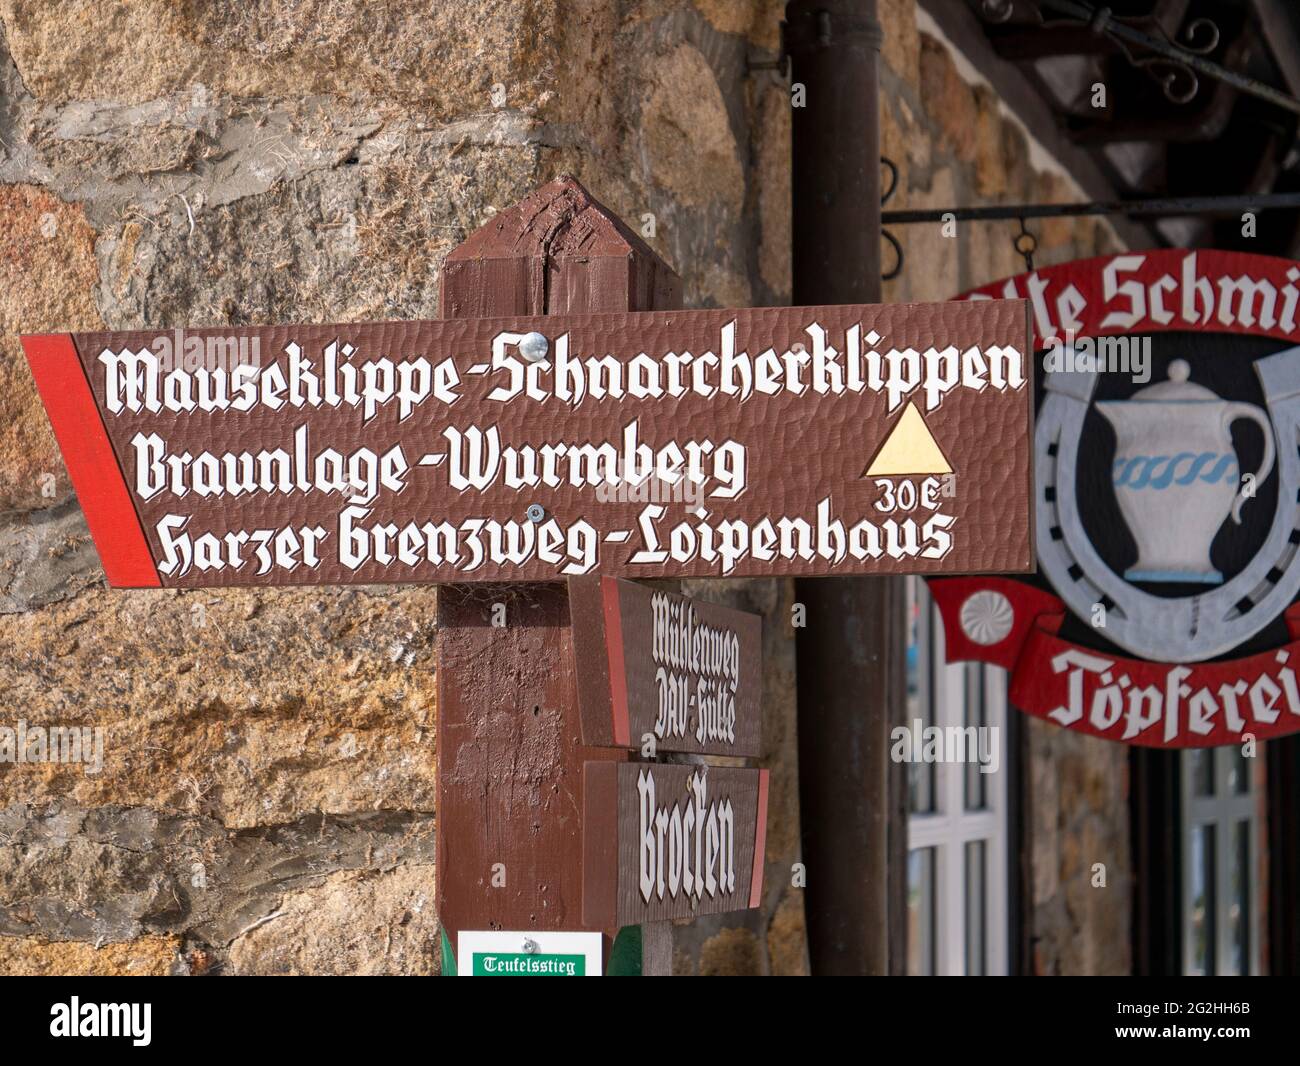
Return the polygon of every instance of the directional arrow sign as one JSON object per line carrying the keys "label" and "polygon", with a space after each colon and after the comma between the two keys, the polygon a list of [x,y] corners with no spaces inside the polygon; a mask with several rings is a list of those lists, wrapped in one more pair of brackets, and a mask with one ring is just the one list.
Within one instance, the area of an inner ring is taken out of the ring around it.
{"label": "directional arrow sign", "polygon": [[597,572],[623,577],[1020,572],[1033,569],[1030,493],[1031,359],[1023,300],[928,305],[813,307],[39,336],[24,338],[26,352],[111,584],[173,587],[554,579]]}

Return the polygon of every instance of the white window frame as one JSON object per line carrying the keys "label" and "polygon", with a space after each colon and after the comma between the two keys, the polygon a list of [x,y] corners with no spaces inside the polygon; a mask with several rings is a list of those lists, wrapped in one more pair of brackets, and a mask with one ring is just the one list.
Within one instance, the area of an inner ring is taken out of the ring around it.
{"label": "white window frame", "polygon": [[934,813],[910,813],[908,825],[908,851],[933,848],[934,937],[934,974],[960,976],[966,973],[966,843],[985,842],[985,974],[1004,975],[1008,972],[1009,913],[1008,858],[1009,825],[1007,783],[1010,753],[1007,742],[1007,673],[1001,668],[975,663],[946,663],[942,621],[920,578],[909,578],[908,610],[919,608],[917,668],[920,704],[931,709],[930,726],[965,726],[967,673],[983,677],[986,726],[997,726],[1000,747],[998,772],[985,775],[985,810],[965,810],[965,764],[934,763]]}
{"label": "white window frame", "polygon": [[1214,794],[1209,796],[1194,795],[1194,752],[1183,751],[1180,768],[1182,869],[1181,873],[1183,974],[1198,975],[1202,972],[1194,967],[1195,948],[1192,921],[1193,888],[1191,862],[1194,835],[1204,826],[1215,826],[1214,908],[1215,974],[1228,974],[1223,965],[1232,955],[1230,912],[1231,900],[1231,858],[1225,848],[1237,823],[1244,821],[1248,824],[1248,882],[1246,894],[1250,908],[1248,967],[1251,975],[1260,974],[1260,850],[1261,820],[1258,807],[1262,780],[1255,757],[1244,761],[1250,787],[1245,793],[1231,792],[1228,786],[1234,747],[1229,745],[1212,749]]}

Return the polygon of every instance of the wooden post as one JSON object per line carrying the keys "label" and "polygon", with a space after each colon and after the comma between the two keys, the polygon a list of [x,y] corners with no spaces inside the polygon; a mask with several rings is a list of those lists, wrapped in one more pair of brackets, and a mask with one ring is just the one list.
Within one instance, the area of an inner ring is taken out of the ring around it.
{"label": "wooden post", "polygon": [[[564,582],[442,588],[438,604],[438,898],[445,953],[461,930],[582,930],[583,761],[627,759],[626,752],[582,747],[568,597]],[[642,241],[572,178],[562,177],[547,184],[470,235],[444,262],[439,311],[444,318],[667,310],[681,307],[679,277]],[[493,624],[495,604],[504,606],[504,628]],[[605,930],[607,959],[613,930]]]}
{"label": "wooden post", "polygon": [[[902,642],[904,590],[899,580],[875,577],[818,577],[797,580],[794,595],[806,608],[807,625],[797,634],[800,802],[803,858],[809,874],[805,898],[810,958],[814,975],[883,975],[889,971],[889,926],[903,930],[905,837],[895,832],[892,872],[890,859],[890,779],[902,770],[889,760],[889,730],[905,709]],[[792,207],[793,303],[798,304],[874,303],[880,300],[879,96],[877,66],[881,37],[876,0],[791,0],[786,9],[785,43],[791,58],[793,81],[806,87],[807,107],[792,110]]]}

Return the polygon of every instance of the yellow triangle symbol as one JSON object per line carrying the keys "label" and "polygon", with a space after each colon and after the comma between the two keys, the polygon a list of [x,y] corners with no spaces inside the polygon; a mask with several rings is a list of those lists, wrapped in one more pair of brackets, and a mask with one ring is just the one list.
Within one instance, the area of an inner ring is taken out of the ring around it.
{"label": "yellow triangle symbol", "polygon": [[914,403],[910,401],[903,413],[869,465],[863,476],[884,476],[952,473],[952,469]]}

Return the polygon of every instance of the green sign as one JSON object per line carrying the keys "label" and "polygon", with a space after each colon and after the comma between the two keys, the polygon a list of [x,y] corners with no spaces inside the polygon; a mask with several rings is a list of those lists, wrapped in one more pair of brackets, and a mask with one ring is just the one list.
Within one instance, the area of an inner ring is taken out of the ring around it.
{"label": "green sign", "polygon": [[579,954],[544,954],[475,952],[472,956],[472,972],[474,976],[586,976],[586,956]]}

